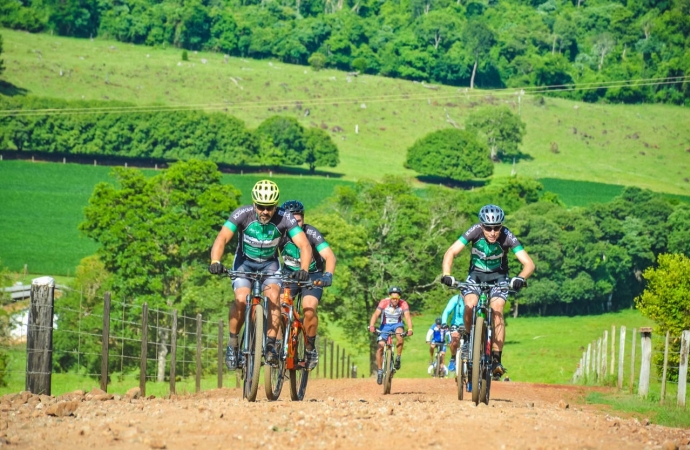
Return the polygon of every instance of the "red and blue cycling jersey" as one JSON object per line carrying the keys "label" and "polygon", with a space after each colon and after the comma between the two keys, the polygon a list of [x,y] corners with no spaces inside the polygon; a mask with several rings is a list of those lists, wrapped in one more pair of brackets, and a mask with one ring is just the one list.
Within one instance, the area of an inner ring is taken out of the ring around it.
{"label": "red and blue cycling jersey", "polygon": [[402,326],[404,313],[409,311],[409,305],[405,300],[401,299],[399,301],[397,307],[393,306],[390,298],[385,298],[380,301],[377,307],[381,312],[381,327],[393,324],[401,324]]}

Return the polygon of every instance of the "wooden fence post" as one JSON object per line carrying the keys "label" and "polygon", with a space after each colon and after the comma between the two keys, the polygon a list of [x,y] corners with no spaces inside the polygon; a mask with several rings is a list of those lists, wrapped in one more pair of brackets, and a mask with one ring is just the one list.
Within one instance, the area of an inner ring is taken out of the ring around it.
{"label": "wooden fence post", "polygon": [[651,367],[651,357],[652,349],[651,338],[652,328],[645,327],[639,329],[641,336],[641,364],[638,388],[638,394],[641,398],[645,398],[648,396]]}
{"label": "wooden fence post", "polygon": [[591,342],[587,347],[587,352],[586,358],[585,367],[586,383],[589,379],[590,371],[591,351]]}
{"label": "wooden fence post", "polygon": [[328,339],[324,337],[322,347],[323,360],[322,369],[322,374],[324,379],[327,379],[327,368],[328,346]]}
{"label": "wooden fence post", "polygon": [[334,348],[334,344],[333,340],[331,340],[330,345],[330,352],[331,356],[330,365],[330,379],[333,379],[333,358]]}
{"label": "wooden fence post", "polygon": [[607,373],[606,370],[608,367],[608,361],[605,359],[609,352],[609,332],[606,330],[604,330],[604,338],[601,342],[601,381],[603,382],[606,378]]}
{"label": "wooden fence post", "polygon": [[[347,369],[349,373],[351,367],[350,362],[350,356],[348,353],[347,360]],[[350,375],[347,376],[350,377]]]}
{"label": "wooden fence post", "polygon": [[598,338],[595,345],[596,345],[596,357],[594,361],[595,365],[595,370],[596,380],[598,384],[601,380],[601,375],[600,371],[601,367],[601,338]]}
{"label": "wooden fence post", "polygon": [[32,280],[28,323],[26,348],[27,356],[25,382],[25,389],[33,394],[51,395],[52,367],[52,344],[54,305],[54,296],[55,280],[50,277],[41,277]]}
{"label": "wooden fence post", "polygon": [[665,341],[664,354],[663,368],[662,373],[662,381],[660,397],[660,404],[663,404],[664,402],[666,391],[666,381],[668,362],[668,350],[669,344],[670,332],[671,331],[667,330]]}
{"label": "wooden fence post", "polygon": [[619,350],[618,369],[618,388],[620,391],[623,387],[624,367],[625,338],[626,334],[626,327],[621,325],[620,330]]}
{"label": "wooden fence post", "polygon": [[614,376],[616,372],[615,371],[615,343],[616,329],[615,325],[612,326],[611,335],[611,353],[610,372],[611,376]]}
{"label": "wooden fence post", "polygon": [[110,312],[111,296],[111,292],[106,292],[104,295],[104,307],[103,311],[102,334],[101,370],[100,387],[104,392],[107,392],[108,373],[108,365],[109,361],[108,357],[109,347]]}
{"label": "wooden fence post", "polygon": [[629,392],[632,394],[634,390],[635,368],[636,344],[636,331],[637,331],[634,327],[631,334],[632,338],[631,363],[631,370],[630,379]]}
{"label": "wooden fence post", "polygon": [[170,370],[170,394],[176,394],[176,365],[177,343],[177,309],[172,310],[171,338],[171,347]]}
{"label": "wooden fence post", "polygon": [[217,386],[219,389],[223,387],[223,326],[223,321],[221,318],[218,325],[218,341],[217,345],[218,351],[218,373]]}
{"label": "wooden fence post", "polygon": [[341,359],[341,378],[345,378],[346,376],[346,369],[345,362],[346,360],[345,355],[345,351],[343,348]]}
{"label": "wooden fence post", "polygon": [[201,349],[202,341],[201,337],[202,331],[202,327],[201,314],[198,313],[196,319],[196,372],[195,383],[196,393],[200,392],[201,388]]}
{"label": "wooden fence post", "polygon": [[340,374],[340,369],[339,371],[340,365],[340,348],[338,344],[336,347],[336,356],[335,360],[336,364],[335,378],[338,379]]}
{"label": "wooden fence post", "polygon": [[686,390],[687,382],[688,362],[688,358],[690,346],[690,331],[686,330],[682,332],[681,339],[681,346],[679,368],[677,403],[678,406],[685,407],[686,403]]}
{"label": "wooden fence post", "polygon": [[146,397],[146,377],[147,357],[148,335],[148,306],[146,302],[142,306],[142,337],[141,344],[140,367],[140,389],[141,397]]}

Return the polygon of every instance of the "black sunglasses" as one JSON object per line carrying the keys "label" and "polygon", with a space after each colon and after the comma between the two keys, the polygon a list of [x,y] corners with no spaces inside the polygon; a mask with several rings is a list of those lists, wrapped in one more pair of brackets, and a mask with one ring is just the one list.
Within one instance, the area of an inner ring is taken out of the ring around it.
{"label": "black sunglasses", "polygon": [[255,204],[255,207],[260,211],[271,211],[275,209],[276,207],[276,205],[263,205]]}
{"label": "black sunglasses", "polygon": [[495,225],[491,226],[487,225],[482,225],[482,228],[486,231],[491,232],[496,231],[500,231],[502,227],[502,225],[498,224],[500,225]]}

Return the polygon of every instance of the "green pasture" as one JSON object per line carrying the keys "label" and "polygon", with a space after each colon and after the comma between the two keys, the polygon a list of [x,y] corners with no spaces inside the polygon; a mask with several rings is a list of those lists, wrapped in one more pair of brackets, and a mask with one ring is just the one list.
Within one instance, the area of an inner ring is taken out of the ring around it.
{"label": "green pasture", "polygon": [[222,54],[203,52],[189,54],[189,62],[182,62],[180,49],[159,49],[99,39],[74,39],[4,30],[5,84],[0,89],[5,95],[27,94],[68,99],[106,99],[126,101],[139,105],[161,105],[173,107],[225,111],[240,118],[252,128],[274,113],[296,116],[305,126],[321,126],[329,129],[340,150],[341,165],[327,172],[351,180],[363,178],[379,179],[386,174],[416,175],[403,167],[407,147],[430,131],[450,126],[450,121],[461,124],[472,109],[482,104],[507,105],[520,114],[528,126],[523,148],[527,158],[496,165],[496,175],[506,175],[513,171],[526,176],[645,187],[657,191],[690,196],[690,130],[690,111],[686,108],[667,105],[619,105],[591,104],[527,95],[518,98],[514,90],[486,91],[426,84],[374,76],[353,76],[334,70],[313,71],[310,67],[289,65],[275,61],[229,58],[226,63]]}
{"label": "green pasture", "polygon": [[[26,263],[29,273],[49,273],[55,275],[68,275],[73,273],[81,258],[95,253],[97,247],[95,243],[80,234],[77,227],[83,219],[83,210],[97,182],[115,182],[110,175],[111,167],[50,163],[33,163],[26,161],[0,161],[0,260],[4,266],[14,271],[21,271]],[[335,178],[320,178],[307,181],[307,177],[281,175],[272,177],[281,186],[281,199],[300,198],[308,208],[315,207],[325,198],[332,195],[335,185],[352,183]],[[232,184],[243,192],[243,202],[250,202],[250,191],[256,180],[269,176],[269,173],[247,175],[223,174],[223,182]],[[219,228],[226,218],[219,218]],[[151,176],[155,170],[145,170]]]}

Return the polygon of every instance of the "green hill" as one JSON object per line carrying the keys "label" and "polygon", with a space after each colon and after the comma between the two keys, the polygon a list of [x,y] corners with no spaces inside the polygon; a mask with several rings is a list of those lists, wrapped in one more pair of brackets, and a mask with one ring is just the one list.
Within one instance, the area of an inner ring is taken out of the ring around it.
{"label": "green hill", "polygon": [[461,124],[472,108],[484,104],[506,104],[521,115],[528,127],[523,149],[532,159],[496,165],[496,175],[506,175],[513,171],[533,177],[638,186],[680,195],[690,195],[690,135],[685,124],[690,123],[690,112],[687,108],[665,105],[620,105],[588,104],[559,99],[517,95],[515,90],[485,91],[427,84],[373,76],[353,76],[334,70],[315,71],[305,66],[294,66],[267,60],[226,59],[219,53],[190,52],[189,62],[181,62],[181,50],[149,48],[100,39],[82,40],[3,30],[6,85],[1,88],[4,94],[26,94],[69,99],[114,99],[146,106],[154,104],[172,107],[227,111],[254,127],[269,116],[280,113],[297,117],[304,125],[328,128],[340,149],[342,163],[330,172],[351,180],[367,177],[378,179],[390,173],[414,176],[413,172],[403,167],[407,148],[417,139],[434,130],[450,126],[449,120]]}

